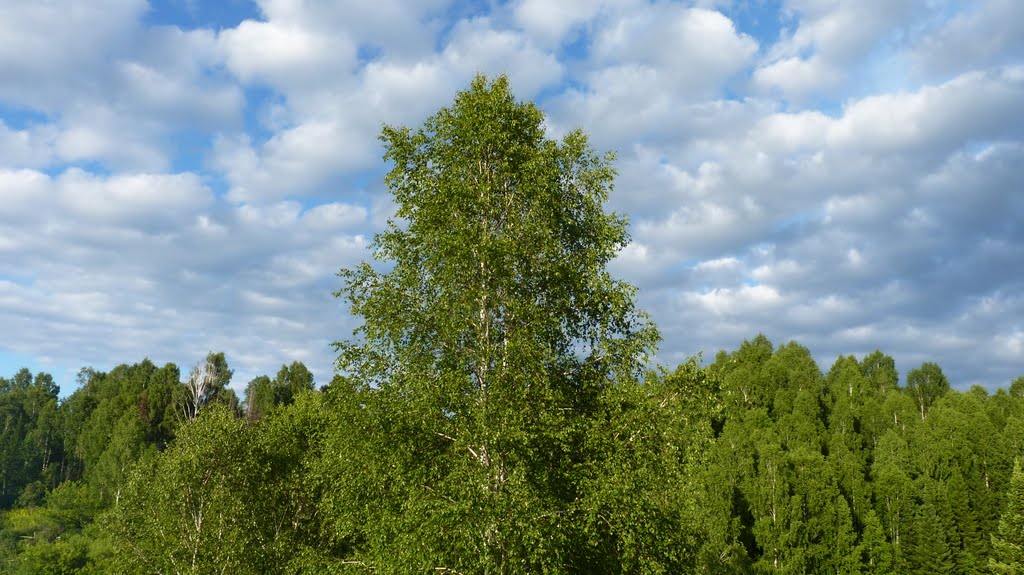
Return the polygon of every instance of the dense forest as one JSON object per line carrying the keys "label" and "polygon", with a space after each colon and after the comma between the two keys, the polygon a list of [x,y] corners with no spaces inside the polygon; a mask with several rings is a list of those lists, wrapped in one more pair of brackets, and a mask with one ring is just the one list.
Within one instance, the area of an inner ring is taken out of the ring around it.
{"label": "dense forest", "polygon": [[793,342],[777,347],[760,335],[703,367],[692,361],[670,373],[651,371],[640,381],[619,382],[594,397],[585,422],[552,430],[578,442],[573,452],[539,451],[509,464],[509,475],[523,475],[508,501],[473,497],[474,478],[456,467],[470,451],[410,405],[403,413],[392,395],[339,376],[318,390],[301,362],[282,367],[277,376],[253,379],[241,405],[227,387],[231,374],[221,353],[208,356],[213,376],[197,413],[190,412],[192,395],[173,364],[158,367],[147,360],[101,373],[83,369],[77,390],[61,402],[51,377],[23,370],[0,382],[1,573],[306,573],[354,571],[429,572],[446,563],[457,572],[482,572],[474,541],[487,535],[486,516],[496,512],[516,563],[507,572],[874,573],[1017,573],[1024,541],[1024,475],[1013,463],[1024,450],[1024,377],[990,395],[977,386],[964,393],[952,390],[938,366],[930,362],[910,371],[901,387],[892,359],[878,351],[860,359],[840,356],[824,375],[805,348]]}
{"label": "dense forest", "polygon": [[761,334],[704,365],[699,357],[670,368],[652,365],[659,332],[635,303],[635,289],[609,275],[605,266],[628,241],[626,220],[603,207],[614,176],[611,156],[595,154],[579,130],[549,141],[539,109],[514,99],[505,79],[479,79],[418,129],[386,127],[381,135],[392,170],[385,179],[399,212],[372,244],[375,261],[341,271],[341,296],[364,322],[351,338],[337,343],[338,371],[324,386],[298,361],[248,383],[240,400],[232,390],[228,357],[211,352],[186,374],[172,363],[159,367],[148,360],[102,372],[84,368],[74,391],[61,401],[52,376],[22,370],[0,384],[0,573],[260,574],[379,573],[407,574],[622,573],[936,574],[1015,573],[1024,571],[1024,472],[1017,460],[1024,452],[1024,376],[991,394],[983,388],[955,391],[937,363],[927,362],[899,377],[893,359],[881,352],[837,358],[825,373],[797,342],[774,344]]}

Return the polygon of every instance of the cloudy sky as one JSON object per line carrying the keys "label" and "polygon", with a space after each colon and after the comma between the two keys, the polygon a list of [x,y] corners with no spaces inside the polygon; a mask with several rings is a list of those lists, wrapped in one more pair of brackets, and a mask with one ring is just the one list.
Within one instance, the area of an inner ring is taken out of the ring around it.
{"label": "cloudy sky", "polygon": [[333,357],[329,343],[348,336],[357,323],[330,293],[341,286],[334,272],[368,257],[366,245],[394,209],[381,180],[386,170],[377,136],[383,123],[416,125],[465,87],[476,72],[508,74],[518,97],[539,102],[553,136],[580,126],[599,150],[617,150],[619,176],[609,206],[630,216],[633,242],[614,263],[615,273],[639,286],[640,300],[664,333],[659,360],[670,365],[703,351],[706,360],[756,334],[807,345],[826,371],[838,354],[864,354],[878,348],[895,357],[901,374],[925,361],[938,361],[956,387],[1004,385],[1024,372],[1024,30],[1024,3],[1019,0],[794,0],[665,2],[574,0],[409,0],[0,0],[0,376],[24,366],[53,373],[68,393],[81,366],[103,369],[145,358],[189,367],[209,350],[226,352],[237,386],[295,359],[307,363],[321,384],[330,379]]}

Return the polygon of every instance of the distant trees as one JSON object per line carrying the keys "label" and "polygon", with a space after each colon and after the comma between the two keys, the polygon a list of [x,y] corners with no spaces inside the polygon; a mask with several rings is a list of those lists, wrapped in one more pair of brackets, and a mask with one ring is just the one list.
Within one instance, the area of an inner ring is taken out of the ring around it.
{"label": "distant trees", "polygon": [[[184,381],[175,364],[158,367],[148,360],[132,365],[120,365],[106,373],[84,368],[78,375],[78,388],[61,402],[52,376],[20,370],[12,379],[0,378],[0,456],[3,460],[0,485],[5,486],[0,509],[0,573],[110,573],[113,564],[126,565],[118,526],[133,525],[132,537],[142,537],[148,521],[176,521],[185,516],[167,507],[163,495],[185,498],[196,489],[213,489],[205,475],[183,475],[197,482],[186,486],[172,461],[181,455],[162,455],[172,445],[191,453],[207,451],[207,460],[193,462],[199,468],[222,465],[232,457],[242,458],[236,471],[249,473],[248,461],[262,461],[256,469],[290,469],[282,455],[262,457],[258,447],[241,448],[245,440],[260,444],[250,427],[235,429],[226,424],[239,414],[237,397],[228,386],[232,372],[223,353],[210,353]],[[313,375],[298,361],[282,369],[278,378],[297,389],[311,389]],[[227,497],[236,512],[253,509],[243,488],[217,495]],[[230,442],[220,451],[199,445],[198,434],[210,432],[207,442]],[[286,522],[281,516],[258,511],[260,516]],[[257,473],[252,476],[274,486],[275,481]],[[148,473],[160,468],[160,482]],[[168,549],[167,539],[157,544]],[[207,410],[221,415],[204,416]]]}
{"label": "distant trees", "polygon": [[314,390],[314,376],[301,362],[296,361],[288,365],[283,365],[273,380],[266,376],[259,376],[250,381],[246,389],[245,410],[246,416],[250,419],[258,419],[270,412],[274,407],[292,405],[297,395]]}
{"label": "distant trees", "polygon": [[998,531],[990,535],[993,550],[988,566],[991,573],[1006,574],[1017,574],[1024,573],[1024,472],[1019,459],[1015,459],[1009,486],[1006,493],[1006,503],[998,523]]}
{"label": "distant trees", "polygon": [[696,361],[638,378],[613,377],[585,403],[552,403],[552,412],[567,406],[584,413],[567,415],[510,410],[502,417],[541,418],[501,427],[531,449],[508,450],[502,496],[491,493],[492,475],[482,473],[473,420],[406,397],[410,389],[368,385],[358,377],[336,377],[318,393],[306,366],[286,363],[274,377],[256,378],[275,392],[267,409],[252,417],[255,395],[248,393],[244,413],[222,399],[208,401],[193,421],[182,418],[178,400],[186,383],[175,365],[158,367],[147,360],[103,373],[84,369],[76,391],[60,402],[51,377],[22,371],[0,382],[7,495],[0,516],[0,573],[310,573],[364,571],[399,572],[426,566],[464,569],[490,561],[472,541],[487,534],[488,520],[499,525],[505,561],[595,572],[794,573],[1012,573],[1018,571],[1024,475],[1014,461],[1024,442],[1024,397],[1003,390],[958,392],[941,385],[921,416],[918,389],[890,383],[895,371],[886,356],[839,357],[824,375],[805,348],[793,343],[776,345],[759,336],[702,368]]}
{"label": "distant trees", "polygon": [[228,368],[223,352],[211,353],[193,367],[185,383],[180,401],[180,407],[184,418],[188,420],[195,419],[198,415],[201,408],[207,404],[218,400],[224,402],[233,408],[237,408],[239,402],[233,391],[228,388],[233,371]]}
{"label": "distant trees", "polygon": [[20,498],[24,504],[39,501],[47,490],[55,486],[61,478],[59,463],[63,452],[57,398],[59,389],[48,374],[40,373],[33,376],[29,370],[23,368],[10,379],[0,378],[0,507],[8,507]]}

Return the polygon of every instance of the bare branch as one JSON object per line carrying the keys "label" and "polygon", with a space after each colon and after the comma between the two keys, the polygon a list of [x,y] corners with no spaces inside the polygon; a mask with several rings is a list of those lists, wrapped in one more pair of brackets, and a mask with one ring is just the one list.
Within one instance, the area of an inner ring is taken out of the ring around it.
{"label": "bare branch", "polygon": [[453,437],[444,433],[436,431],[433,431],[433,434],[454,442],[457,440]]}

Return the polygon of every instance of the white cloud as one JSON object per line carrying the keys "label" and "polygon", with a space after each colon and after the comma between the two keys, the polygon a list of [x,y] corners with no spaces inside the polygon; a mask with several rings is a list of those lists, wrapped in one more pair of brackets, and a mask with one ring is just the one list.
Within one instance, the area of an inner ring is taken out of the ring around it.
{"label": "white cloud", "polygon": [[297,27],[320,34],[329,35],[341,34],[350,38],[357,44],[374,46],[382,50],[388,57],[405,60],[411,58],[418,59],[433,48],[436,36],[443,29],[445,12],[451,0],[419,0],[415,2],[404,0],[379,0],[372,2],[357,0],[257,0],[267,21],[287,26]]}
{"label": "white cloud", "polygon": [[179,225],[184,217],[210,204],[213,199],[211,193],[195,174],[149,174],[119,175],[108,178],[99,178],[77,169],[72,169],[61,175],[55,183],[60,205],[66,209],[71,217],[83,223],[98,223],[151,228],[159,222],[169,225]]}
{"label": "white cloud", "polygon": [[842,119],[830,129],[829,140],[833,146],[880,152],[927,148],[935,149],[944,155],[970,139],[997,139],[1008,136],[1017,137],[1024,132],[1024,127],[1005,120],[1024,104],[1024,79],[1015,67],[989,72],[970,72],[937,86],[926,86],[912,94],[900,93],[866,97],[846,107]]}
{"label": "white cloud", "polygon": [[486,72],[491,75],[507,74],[514,89],[519,96],[529,98],[545,87],[558,82],[562,74],[562,67],[553,54],[542,51],[531,43],[528,38],[516,31],[496,29],[488,18],[475,18],[457,23],[451,34],[451,42],[443,49],[442,58],[445,66],[453,70],[460,78],[469,78],[477,72]]}
{"label": "white cloud", "polygon": [[53,125],[45,124],[18,130],[9,128],[0,118],[0,166],[19,168],[38,168],[48,166],[53,160],[53,148],[57,130]]}
{"label": "white cloud", "polygon": [[775,88],[786,94],[802,95],[821,89],[830,89],[840,84],[843,78],[840,71],[832,67],[819,56],[815,55],[809,58],[790,57],[774,61],[759,68],[755,72],[753,77],[754,83],[766,88]]}
{"label": "white cloud", "polygon": [[303,222],[317,230],[330,230],[345,229],[363,224],[368,216],[367,210],[360,206],[335,202],[320,205],[304,212],[302,216]]}
{"label": "white cloud", "polygon": [[762,285],[744,286],[736,288],[718,288],[702,293],[687,293],[683,295],[684,301],[690,305],[695,305],[705,310],[714,316],[725,319],[732,316],[742,317],[748,315],[758,315],[779,307],[784,303],[784,298],[776,289],[769,286]]}
{"label": "white cloud", "polygon": [[917,73],[926,78],[933,76],[946,77],[956,75],[971,70],[1019,61],[1024,54],[1024,32],[1019,24],[1024,18],[1024,4],[1015,0],[982,0],[974,2],[965,3],[955,15],[927,32],[923,39],[910,49],[912,63]]}
{"label": "white cloud", "polygon": [[[231,185],[229,196],[235,202],[271,201],[308,194],[321,195],[330,191],[326,186],[340,175],[370,168],[379,158],[380,149],[376,139],[382,123],[416,124],[445,103],[478,72],[508,75],[517,92],[526,98],[561,79],[562,68],[553,55],[543,53],[519,32],[495,28],[487,17],[458,21],[449,32],[448,41],[441,52],[411,63],[385,56],[352,70],[329,73],[338,57],[330,50],[297,48],[295,62],[280,60],[281,74],[273,76],[276,87],[289,96],[289,125],[281,128],[266,141],[259,144],[246,135],[221,135],[215,144],[214,165],[226,175]],[[245,23],[237,29],[220,34],[228,45],[234,44],[262,70],[277,69],[280,56],[257,58],[244,51],[254,40],[235,34],[248,25],[278,26],[272,23]],[[299,26],[284,7],[275,5],[269,14],[283,14],[287,26]],[[319,61],[319,57],[332,59],[332,65]],[[318,76],[311,80],[303,70]]]}
{"label": "white cloud", "polygon": [[132,109],[145,116],[172,119],[198,127],[228,126],[235,122],[243,105],[243,95],[237,87],[223,85],[197,90],[193,78],[170,75],[165,71],[137,62],[121,62],[117,71],[124,86],[120,98],[130,99]]}
{"label": "white cloud", "polygon": [[591,126],[601,144],[621,147],[639,136],[671,130],[680,126],[688,111],[685,105],[721,93],[724,82],[747,65],[758,48],[753,39],[737,31],[730,20],[718,12],[669,4],[658,4],[611,21],[603,21],[593,32],[593,61],[588,63],[584,75],[585,87],[569,90],[555,102],[555,109],[560,124]]}
{"label": "white cloud", "polygon": [[50,180],[46,175],[35,170],[26,169],[14,170],[6,170],[0,169],[0,205],[4,205],[4,212],[9,217],[24,217],[32,214],[40,203],[45,203],[50,193]]}
{"label": "white cloud", "polygon": [[590,0],[567,0],[559,2],[550,2],[546,0],[520,0],[513,8],[516,20],[529,34],[547,46],[556,46],[566,41],[575,27],[582,25],[594,17],[601,9],[601,3]]}
{"label": "white cloud", "polygon": [[145,0],[100,0],[84,3],[72,1],[18,2],[5,5],[0,23],[0,99],[37,109],[52,111],[80,96],[81,89],[96,90],[91,84],[103,81],[107,59],[131,46],[138,31],[137,19],[146,8]]}
{"label": "white cloud", "polygon": [[245,82],[265,82],[287,93],[297,88],[308,89],[324,84],[334,84],[351,73],[356,62],[356,45],[341,33],[330,34],[320,33],[292,24],[281,24],[274,21],[262,22],[248,20],[243,22],[236,28],[223,31],[219,37],[229,68]]}
{"label": "white cloud", "polygon": [[788,14],[796,21],[796,27],[784,34],[766,53],[763,61],[753,75],[754,84],[765,90],[777,90],[786,98],[799,102],[808,97],[820,94],[833,95],[854,78],[859,77],[856,67],[870,65],[873,52],[879,45],[896,44],[906,35],[905,29],[913,27],[916,18],[928,11],[925,0],[870,0],[857,3],[843,2],[838,0],[810,1],[795,0],[787,3]]}
{"label": "white cloud", "polygon": [[220,64],[212,32],[200,30],[187,32],[171,27],[144,27],[139,20],[147,8],[146,3],[135,0],[100,0],[96,2],[30,2],[11,5],[0,22],[0,102],[43,116],[29,131],[31,135],[44,135],[47,152],[36,148],[27,159],[24,151],[3,162],[41,168],[53,162],[43,154],[55,155],[63,161],[102,164],[116,170],[164,170],[170,165],[173,150],[164,149],[179,131],[219,129],[239,124],[244,98],[240,89],[223,81],[213,72]]}
{"label": "white cloud", "polygon": [[272,201],[283,198],[310,195],[322,195],[327,192],[323,187],[332,177],[369,166],[374,159],[371,152],[377,148],[369,127],[364,125],[347,125],[342,122],[357,121],[353,116],[339,118],[313,119],[281,131],[261,145],[254,145],[248,136],[220,137],[215,144],[214,166],[225,173],[232,185],[228,196],[234,202]]}
{"label": "white cloud", "polygon": [[161,130],[155,123],[133,122],[131,117],[102,105],[85,105],[70,112],[63,121],[64,126],[55,143],[55,152],[64,162],[99,162],[108,164],[112,169],[138,171],[156,171],[166,169],[170,162],[171,151],[162,148],[158,142]]}
{"label": "white cloud", "polygon": [[663,77],[666,87],[675,87],[680,93],[701,95],[718,92],[721,82],[745,66],[757,50],[757,43],[751,38],[738,32],[732,22],[720,12],[671,4],[659,4],[623,17],[596,32],[593,49],[596,60],[611,63],[637,63],[655,68]]}
{"label": "white cloud", "polygon": [[[135,0],[101,0],[89,3],[24,3],[7,8],[0,29],[0,285],[0,348],[70,366],[134,361],[145,356],[189,364],[210,349],[224,349],[242,381],[294,359],[309,361],[323,382],[331,366],[330,341],[345,337],[356,322],[329,293],[339,287],[333,273],[368,256],[366,245],[396,209],[381,183],[380,124],[418,125],[479,73],[506,73],[521,99],[540,98],[550,135],[581,126],[599,150],[617,149],[619,175],[608,206],[632,218],[634,242],[613,261],[612,270],[640,286],[639,296],[664,334],[663,361],[730,346],[761,331],[780,342],[795,337],[825,359],[879,348],[894,355],[903,371],[926,359],[938,360],[956,382],[1008,382],[1020,344],[1022,246],[1024,134],[1024,61],[1017,2],[989,0],[963,7],[942,1],[792,1],[759,15],[759,31],[732,2],[517,2],[473,7],[447,1],[259,0],[262,17],[225,30],[148,25],[141,19],[147,5]],[[760,47],[753,37],[779,40]]]}

